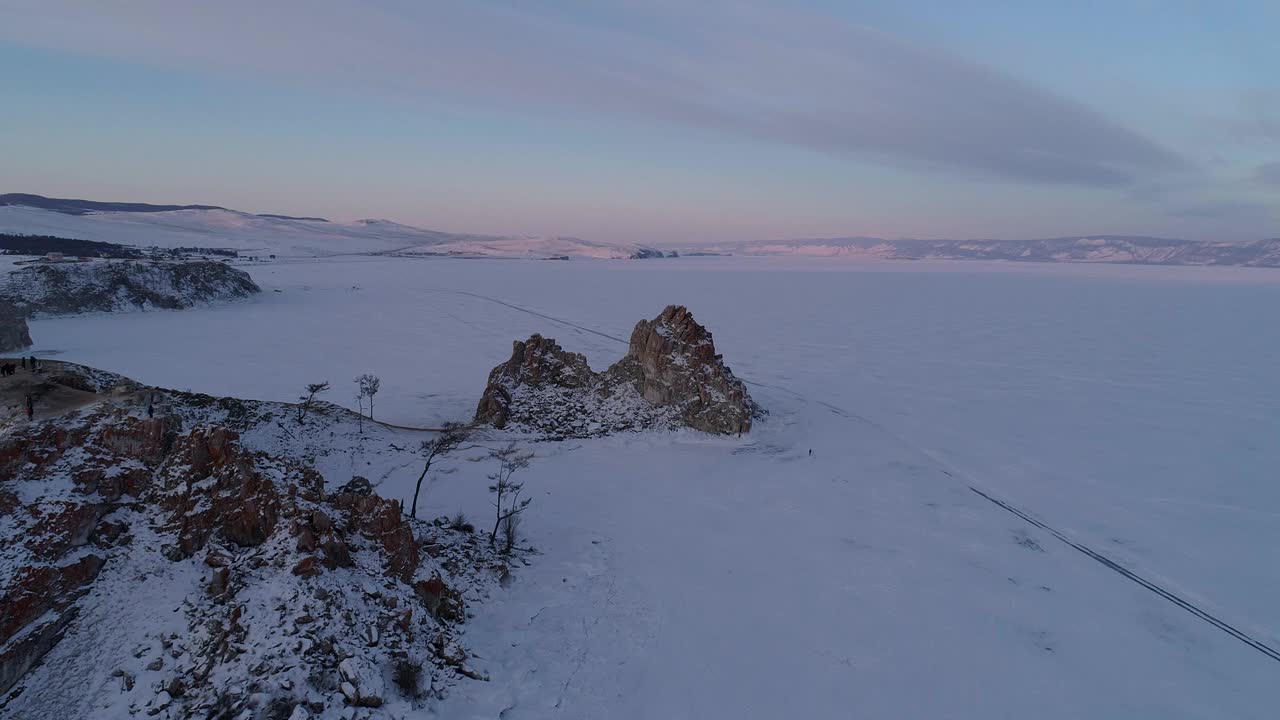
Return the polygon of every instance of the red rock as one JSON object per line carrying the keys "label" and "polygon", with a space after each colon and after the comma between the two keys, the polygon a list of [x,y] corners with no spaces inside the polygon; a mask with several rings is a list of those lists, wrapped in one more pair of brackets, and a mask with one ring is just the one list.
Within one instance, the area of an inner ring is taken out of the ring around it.
{"label": "red rock", "polygon": [[308,577],[319,576],[323,571],[317,565],[315,556],[307,556],[297,563],[292,570],[293,575]]}
{"label": "red rock", "polygon": [[316,510],[312,512],[311,520],[312,526],[317,532],[322,533],[330,532],[333,526],[332,520],[322,511]]}
{"label": "red rock", "polygon": [[230,588],[230,569],[226,567],[221,567],[213,570],[207,589],[210,596],[220,602],[224,601],[231,595]]}
{"label": "red rock", "polygon": [[314,533],[308,528],[303,528],[297,537],[296,549],[300,551],[313,552],[317,546],[317,540]]}
{"label": "red rock", "polygon": [[0,600],[0,643],[5,642],[29,623],[50,610],[62,610],[72,603],[79,595],[82,588],[96,577],[105,560],[97,555],[84,555],[79,560],[63,566],[37,565],[22,568]]}
{"label": "red rock", "polygon": [[353,563],[349,549],[345,542],[337,539],[329,539],[322,544],[323,556],[323,563],[325,567],[331,570],[340,567],[350,567]]}
{"label": "red rock", "polygon": [[385,569],[386,574],[407,583],[412,579],[421,561],[417,543],[410,528],[404,521],[400,503],[372,495],[341,494],[333,499],[334,506],[345,512],[348,532],[358,532],[380,544],[387,557]]}
{"label": "red rock", "polygon": [[619,364],[618,372],[632,373],[625,365],[633,363],[640,369],[636,385],[642,396],[654,406],[679,406],[684,421],[691,427],[711,433],[730,434],[749,431],[755,408],[743,383],[735,377],[716,352],[711,333],[695,321],[687,307],[670,305],[652,321],[640,321],[635,327],[630,339],[628,354]]}
{"label": "red rock", "polygon": [[448,587],[439,576],[432,576],[429,580],[418,580],[413,586],[416,595],[434,618],[453,620],[460,619],[463,611],[463,604],[460,592]]}
{"label": "red rock", "polygon": [[62,501],[56,501],[39,506],[41,517],[26,533],[26,545],[37,559],[48,561],[63,557],[69,550],[86,545],[99,520],[108,511],[105,506],[93,504],[81,504]]}
{"label": "red rock", "polygon": [[124,522],[105,521],[98,524],[93,531],[91,539],[97,544],[106,547],[114,545],[121,536],[128,529]]}

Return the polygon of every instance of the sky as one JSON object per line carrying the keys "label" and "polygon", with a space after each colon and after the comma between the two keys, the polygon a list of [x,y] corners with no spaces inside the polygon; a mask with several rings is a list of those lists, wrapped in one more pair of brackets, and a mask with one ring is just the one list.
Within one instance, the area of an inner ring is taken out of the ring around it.
{"label": "sky", "polygon": [[1280,4],[1269,0],[970,0],[826,1],[526,0],[274,0],[68,2],[63,0],[0,0],[0,190],[100,200],[216,204],[247,211],[325,216],[337,220],[378,217],[440,230],[508,234],[569,235],[604,241],[663,243],[817,237],[1025,238],[1108,233],[1242,241],[1280,235]]}

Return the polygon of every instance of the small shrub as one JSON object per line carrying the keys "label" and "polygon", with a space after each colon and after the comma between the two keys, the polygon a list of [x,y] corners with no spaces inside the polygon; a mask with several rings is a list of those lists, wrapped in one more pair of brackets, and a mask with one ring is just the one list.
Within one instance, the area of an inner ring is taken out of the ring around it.
{"label": "small shrub", "polygon": [[450,518],[449,526],[452,530],[460,532],[473,533],[475,529],[473,524],[470,523],[465,513],[459,511]]}
{"label": "small shrub", "polygon": [[422,697],[421,686],[421,678],[423,669],[421,664],[407,659],[396,660],[393,671],[393,681],[406,697],[416,699]]}
{"label": "small shrub", "polygon": [[514,513],[505,516],[501,522],[500,527],[503,545],[502,549],[504,553],[510,553],[514,548],[519,537],[519,529],[521,518],[520,513]]}

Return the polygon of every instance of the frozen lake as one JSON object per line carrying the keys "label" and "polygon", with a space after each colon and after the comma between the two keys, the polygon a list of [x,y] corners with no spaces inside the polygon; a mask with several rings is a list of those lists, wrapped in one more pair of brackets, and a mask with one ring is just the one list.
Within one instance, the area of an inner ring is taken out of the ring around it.
{"label": "frozen lake", "polygon": [[[539,331],[586,355],[597,370],[621,356],[632,326],[672,303],[687,305],[714,334],[718,349],[771,415],[743,440],[638,435],[548,448],[529,484],[546,488],[529,519],[531,538],[545,552],[510,597],[485,607],[475,637],[493,660],[494,682],[448,700],[461,716],[525,708],[529,717],[668,717],[889,716],[912,717],[1274,717],[1280,664],[974,494],[979,487],[1273,647],[1280,647],[1280,379],[1279,272],[1238,269],[833,262],[726,258],[623,262],[349,258],[251,267],[265,293],[250,302],[190,311],[87,316],[32,322],[37,352],[117,371],[148,383],[227,395],[292,401],[311,380],[332,380],[331,400],[354,406],[354,376],[370,371],[383,377],[377,417],[414,426],[470,417],[491,367],[509,357],[511,341]],[[483,487],[440,490],[448,501],[483,509]],[[389,477],[382,491],[404,493],[400,478]]]}

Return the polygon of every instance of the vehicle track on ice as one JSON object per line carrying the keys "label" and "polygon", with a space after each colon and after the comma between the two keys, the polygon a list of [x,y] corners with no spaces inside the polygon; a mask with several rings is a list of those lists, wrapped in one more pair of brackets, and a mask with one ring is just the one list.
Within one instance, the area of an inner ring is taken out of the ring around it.
{"label": "vehicle track on ice", "polygon": [[[1276,662],[1280,662],[1280,651],[1246,633],[1201,607],[1118,563],[1109,557],[1074,539],[1046,523],[1036,519],[1032,515],[972,484],[967,474],[953,468],[926,449],[904,438],[878,422],[825,401],[816,400],[782,386],[743,380],[749,385],[776,390],[808,403],[814,403],[841,417],[864,424],[885,434],[899,444],[925,458],[947,477],[963,481],[969,490],[996,506],[1051,535],[1064,544],[1112,571],[1186,611],[1202,621],[1256,650]],[[440,291],[481,299],[626,345],[628,341],[616,336],[485,295],[465,291],[440,289]]]}

